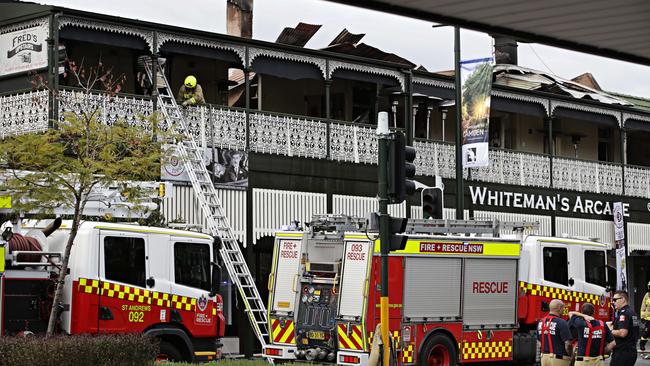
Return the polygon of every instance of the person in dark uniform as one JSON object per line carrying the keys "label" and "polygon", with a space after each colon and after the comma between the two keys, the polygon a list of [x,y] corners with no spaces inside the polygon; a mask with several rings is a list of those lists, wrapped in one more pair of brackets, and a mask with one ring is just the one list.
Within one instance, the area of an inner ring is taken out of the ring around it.
{"label": "person in dark uniform", "polygon": [[538,340],[541,345],[540,349],[541,353],[541,366],[569,366],[572,351],[571,344],[571,334],[567,322],[560,317],[564,309],[564,305],[562,301],[558,299],[553,299],[549,305],[549,314],[538,322]]}
{"label": "person in dark uniform", "polygon": [[614,322],[608,324],[612,331],[616,343],[610,364],[610,366],[632,366],[636,362],[637,356],[636,346],[639,336],[639,321],[637,315],[632,308],[628,305],[629,298],[626,291],[615,291],[613,298],[616,310]]}
{"label": "person in dark uniform", "polygon": [[573,328],[577,331],[578,343],[575,366],[604,366],[604,355],[612,350],[616,344],[609,328],[600,320],[593,319],[594,311],[594,305],[590,303],[584,303],[581,308],[582,312],[569,312],[570,319],[568,323],[570,329]]}

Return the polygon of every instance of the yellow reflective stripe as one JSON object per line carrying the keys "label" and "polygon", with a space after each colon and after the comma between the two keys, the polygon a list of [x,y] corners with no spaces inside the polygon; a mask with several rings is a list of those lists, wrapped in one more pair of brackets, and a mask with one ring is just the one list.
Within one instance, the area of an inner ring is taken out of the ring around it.
{"label": "yellow reflective stripe", "polygon": [[508,341],[493,341],[491,342],[464,342],[462,345],[462,357],[464,360],[485,359],[499,359],[510,358],[512,353],[512,342]]}
{"label": "yellow reflective stripe", "polygon": [[4,196],[0,196],[0,208],[9,209],[13,208],[12,207],[12,203],[11,196],[6,196],[2,195]]}
{"label": "yellow reflective stripe", "polygon": [[0,246],[0,273],[3,272],[4,272],[5,266],[5,246]]}
{"label": "yellow reflective stripe", "polygon": [[353,234],[346,234],[344,238],[347,239],[361,239],[372,240],[368,238],[369,237],[365,235]]}
{"label": "yellow reflective stripe", "polygon": [[292,233],[286,233],[282,232],[284,233],[276,233],[276,237],[280,238],[287,237],[302,237],[304,233],[300,232]]}
{"label": "yellow reflective stripe", "polygon": [[[492,242],[470,241],[465,242],[459,241],[455,241],[439,240],[435,238],[430,239],[426,239],[408,240],[404,250],[394,251],[391,253],[400,254],[410,254],[433,255],[433,256],[442,255],[446,256],[451,255],[476,256],[497,256],[516,257],[520,256],[521,246],[519,242]],[[455,245],[467,243],[470,245],[482,245],[482,253],[460,252],[451,252],[447,251],[439,252],[422,252],[420,245],[423,243],[455,244]],[[374,253],[381,253],[379,239],[375,242]]]}
{"label": "yellow reflective stripe", "polygon": [[93,228],[98,229],[112,231],[136,232],[139,233],[148,233],[168,235],[175,236],[189,237],[207,239],[211,239],[211,237],[207,235],[198,233],[182,232],[174,232],[165,230],[147,229],[135,227],[116,227],[97,225]]}
{"label": "yellow reflective stripe", "polygon": [[196,355],[194,356],[215,356],[216,354],[216,352],[212,351],[197,351],[193,353]]}
{"label": "yellow reflective stripe", "polygon": [[[279,343],[288,343],[288,339],[293,335],[294,329],[294,323],[292,322],[287,322],[289,323],[286,327],[288,328],[281,339],[280,339]],[[292,342],[289,343],[295,343],[295,336],[294,339]]]}

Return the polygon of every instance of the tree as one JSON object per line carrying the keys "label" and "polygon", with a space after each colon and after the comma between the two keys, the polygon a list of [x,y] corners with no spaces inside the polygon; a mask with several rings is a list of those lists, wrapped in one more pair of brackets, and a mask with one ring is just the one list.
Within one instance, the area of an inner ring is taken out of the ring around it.
{"label": "tree", "polygon": [[[73,209],[72,224],[63,255],[46,336],[53,334],[60,310],[63,286],[67,273],[69,257],[90,194],[93,189],[109,184],[122,183],[129,181],[158,180],[161,160],[165,159],[160,136],[156,137],[151,131],[156,131],[156,119],[154,115],[146,119],[152,123],[152,130],[130,126],[121,120],[111,126],[97,120],[102,107],[88,98],[92,90],[100,89],[108,95],[110,101],[121,89],[125,76],[116,77],[100,61],[96,67],[87,68],[69,61],[69,71],[79,87],[73,98],[63,98],[54,90],[50,90],[59,103],[74,104],[65,109],[78,111],[66,113],[63,120],[56,123],[55,127],[43,133],[33,133],[11,137],[0,142],[0,168],[4,178],[0,183],[0,191],[8,192],[12,197],[13,208],[18,211],[27,212],[37,209],[45,214],[57,207],[65,206]],[[143,192],[131,186],[125,193],[130,201],[137,203]],[[34,76],[34,86],[49,88],[42,78]]]}

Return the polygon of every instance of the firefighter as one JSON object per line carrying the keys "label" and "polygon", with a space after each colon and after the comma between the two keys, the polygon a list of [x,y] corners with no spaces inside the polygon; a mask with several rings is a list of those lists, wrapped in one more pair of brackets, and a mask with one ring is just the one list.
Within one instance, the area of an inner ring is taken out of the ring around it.
{"label": "firefighter", "polygon": [[590,303],[584,303],[581,308],[582,313],[574,312],[569,312],[570,319],[568,327],[577,329],[578,343],[575,366],[604,366],[604,355],[612,350],[615,346],[615,342],[610,330],[601,320],[597,320],[593,318],[594,312],[594,305]]}
{"label": "firefighter", "polygon": [[645,352],[645,346],[647,342],[650,337],[650,281],[647,285],[648,291],[644,296],[641,306],[640,313],[642,324],[641,333],[640,350]]}
{"label": "firefighter", "polygon": [[538,324],[538,340],[541,344],[541,366],[569,366],[572,353],[571,341],[572,337],[567,322],[561,317],[564,307],[563,301],[554,298],[549,305],[549,313],[546,317],[542,318]]}
{"label": "firefighter", "polygon": [[639,330],[639,321],[637,316],[633,309],[628,304],[629,298],[626,291],[616,291],[612,299],[616,309],[615,319],[613,323],[609,322],[608,324],[615,339],[616,343],[610,364],[610,366],[632,366],[636,362],[637,356],[636,344],[638,340]]}
{"label": "firefighter", "polygon": [[185,78],[184,83],[180,88],[176,98],[178,103],[186,106],[204,104],[205,102],[201,86],[197,82],[196,76],[190,75]]}

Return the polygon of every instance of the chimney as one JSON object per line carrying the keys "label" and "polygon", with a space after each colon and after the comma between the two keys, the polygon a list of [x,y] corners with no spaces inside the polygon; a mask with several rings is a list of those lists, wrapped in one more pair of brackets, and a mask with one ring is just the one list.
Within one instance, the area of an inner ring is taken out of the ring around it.
{"label": "chimney", "polygon": [[495,43],[495,64],[508,64],[517,65],[518,61],[517,52],[517,41],[511,38],[504,36],[497,35],[493,35]]}
{"label": "chimney", "polygon": [[252,38],[253,12],[253,0],[227,0],[227,34],[230,35],[245,38]]}

